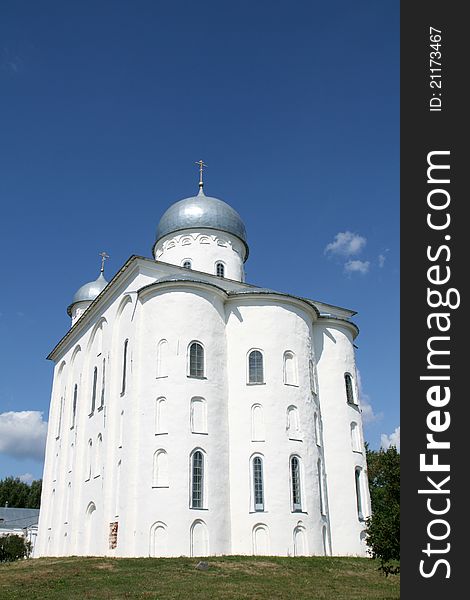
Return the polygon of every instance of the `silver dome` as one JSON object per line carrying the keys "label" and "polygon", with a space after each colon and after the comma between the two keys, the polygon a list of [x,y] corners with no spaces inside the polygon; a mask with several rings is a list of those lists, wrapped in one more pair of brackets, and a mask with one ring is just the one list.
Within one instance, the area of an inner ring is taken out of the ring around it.
{"label": "silver dome", "polygon": [[108,283],[101,272],[98,278],[94,281],[85,284],[80,287],[77,291],[73,297],[72,302],[70,306],[71,307],[76,303],[84,301],[92,301],[101,293]]}
{"label": "silver dome", "polygon": [[170,206],[162,216],[157,227],[156,238],[156,243],[166,235],[179,231],[196,228],[201,228],[219,230],[232,234],[244,243],[246,250],[246,258],[248,254],[248,249],[245,226],[239,214],[225,202],[219,199],[205,195],[201,188],[199,195],[181,200]]}

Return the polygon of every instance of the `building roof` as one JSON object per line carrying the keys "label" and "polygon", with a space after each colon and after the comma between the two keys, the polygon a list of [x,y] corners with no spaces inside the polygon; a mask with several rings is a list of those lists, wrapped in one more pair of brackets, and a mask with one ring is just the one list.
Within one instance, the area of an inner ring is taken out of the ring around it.
{"label": "building roof", "polygon": [[0,507],[0,529],[19,529],[34,526],[38,524],[39,514],[39,509],[16,508],[4,507]]}
{"label": "building roof", "polygon": [[248,256],[248,247],[245,226],[240,216],[232,207],[222,200],[214,197],[206,196],[201,188],[198,195],[181,200],[171,205],[162,216],[157,227],[156,236],[156,243],[165,236],[177,232],[195,228],[212,229],[226,232],[233,235],[242,241],[246,249],[245,261]]}
{"label": "building roof", "polygon": [[102,271],[96,280],[87,283],[81,286],[74,295],[72,301],[70,305],[67,309],[68,314],[71,315],[71,310],[74,304],[84,301],[92,301],[101,293],[108,283],[104,276]]}

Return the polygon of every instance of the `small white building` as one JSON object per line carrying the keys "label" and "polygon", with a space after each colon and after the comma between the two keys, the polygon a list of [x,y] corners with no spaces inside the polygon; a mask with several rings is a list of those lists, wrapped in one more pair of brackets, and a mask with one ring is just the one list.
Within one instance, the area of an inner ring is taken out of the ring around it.
{"label": "small white building", "polygon": [[36,556],[95,555],[103,556],[308,555],[366,555],[364,529],[370,506],[353,342],[358,332],[351,310],[246,284],[243,267],[249,253],[244,223],[236,211],[221,200],[204,195],[201,181],[199,194],[172,204],[158,224],[153,260],[133,255],[107,284],[102,271],[97,280],[79,288],[69,308],[73,326],[48,356],[55,364]]}

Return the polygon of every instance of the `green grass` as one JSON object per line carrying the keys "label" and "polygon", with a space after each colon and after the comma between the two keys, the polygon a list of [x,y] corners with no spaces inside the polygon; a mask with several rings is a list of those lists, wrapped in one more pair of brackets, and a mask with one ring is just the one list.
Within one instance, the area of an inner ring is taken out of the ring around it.
{"label": "green grass", "polygon": [[206,559],[210,568],[204,572],[195,568],[199,560],[194,558],[144,559],[126,559],[69,557],[33,559],[0,565],[0,600],[73,600],[77,599],[110,600],[133,598],[157,600],[310,600],[314,599],[359,600],[375,599],[394,600],[399,598],[399,576],[384,577],[377,571],[378,562],[362,558],[301,557],[297,558],[267,557],[211,557]]}

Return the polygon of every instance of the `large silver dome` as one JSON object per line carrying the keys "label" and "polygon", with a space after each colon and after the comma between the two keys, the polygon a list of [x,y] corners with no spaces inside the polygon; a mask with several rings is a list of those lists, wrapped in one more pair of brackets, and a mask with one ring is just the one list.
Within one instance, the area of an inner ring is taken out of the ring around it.
{"label": "large silver dome", "polygon": [[205,195],[201,189],[198,195],[181,200],[170,206],[162,216],[157,227],[156,238],[156,243],[166,235],[187,229],[200,228],[220,230],[232,234],[241,240],[246,248],[246,258],[248,254],[248,249],[245,226],[239,214],[225,202],[219,199]]}
{"label": "large silver dome", "polygon": [[71,304],[68,309],[69,313],[74,304],[84,301],[92,301],[101,293],[108,283],[101,271],[99,277],[95,281],[89,282],[81,286],[74,295]]}

